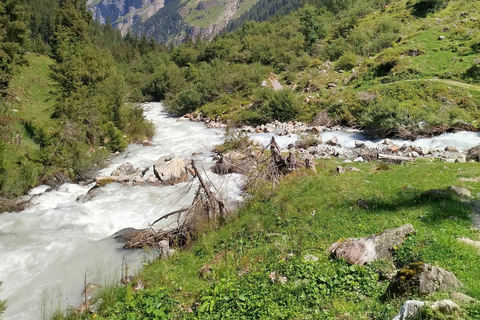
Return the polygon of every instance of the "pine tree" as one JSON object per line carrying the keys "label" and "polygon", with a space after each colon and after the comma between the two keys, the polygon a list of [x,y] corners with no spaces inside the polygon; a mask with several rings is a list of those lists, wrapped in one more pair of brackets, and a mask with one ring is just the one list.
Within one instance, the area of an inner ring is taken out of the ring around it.
{"label": "pine tree", "polygon": [[24,52],[24,48],[28,35],[27,23],[26,22],[29,17],[28,13],[24,5],[22,0],[5,0],[0,3],[0,95],[4,95],[10,81],[16,65],[19,64],[26,63],[23,56]]}

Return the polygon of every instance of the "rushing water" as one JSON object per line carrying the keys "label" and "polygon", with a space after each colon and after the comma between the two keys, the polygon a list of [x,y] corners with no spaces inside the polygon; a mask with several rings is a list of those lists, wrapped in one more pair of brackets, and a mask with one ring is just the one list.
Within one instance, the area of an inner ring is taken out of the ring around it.
{"label": "rushing water", "polygon": [[[141,265],[144,254],[140,251],[129,251],[119,250],[120,245],[108,237],[125,227],[144,228],[160,216],[192,202],[194,189],[187,182],[169,187],[140,186],[126,187],[116,183],[105,186],[91,201],[83,203],[75,201],[77,197],[86,194],[91,187],[67,183],[54,191],[43,193],[48,187],[41,186],[32,190],[32,194],[41,193],[34,206],[20,213],[4,213],[0,215],[0,280],[4,282],[0,292],[0,299],[7,299],[8,307],[4,319],[40,319],[57,309],[80,305],[85,273],[88,282],[103,283],[117,279],[123,258],[127,260],[132,269]],[[177,121],[164,113],[161,103],[145,104],[145,116],[156,125],[156,133],[150,147],[131,145],[125,152],[113,159],[111,164],[100,172],[108,176],[119,164],[129,162],[142,169],[150,167],[162,156],[174,154],[182,158],[194,158],[200,166],[206,169],[213,164],[211,150],[213,146],[222,142],[223,131],[219,129],[206,129],[203,123]],[[453,134],[447,134],[431,139],[422,139],[412,142],[393,140],[398,145],[405,143],[428,147],[434,149],[452,145],[463,151],[480,143],[479,133],[460,132]],[[237,175],[218,176],[210,173],[209,177],[229,200],[241,200],[239,182],[241,178]],[[373,146],[379,141],[367,141],[361,134],[336,131],[320,134],[324,142],[335,136],[341,145],[353,148],[355,140],[362,140]],[[273,134],[253,134],[252,138],[265,147]],[[277,138],[278,145],[285,147],[297,139],[297,134]],[[162,222],[165,228],[175,223],[176,216]]]}
{"label": "rushing water", "polygon": [[[4,213],[0,215],[0,280],[4,282],[0,292],[0,299],[7,299],[7,309],[3,317],[7,319],[40,319],[54,309],[80,305],[84,279],[86,272],[88,282],[102,283],[116,280],[124,257],[132,269],[141,264],[144,254],[141,250],[133,251],[118,250],[121,245],[107,237],[125,227],[144,228],[164,214],[180,208],[192,202],[194,189],[187,182],[169,187],[137,186],[128,187],[117,184],[106,185],[93,199],[85,203],[76,202],[76,198],[87,193],[92,186],[82,186],[74,184],[65,184],[56,191],[41,193],[48,187],[41,186],[32,190],[31,194],[42,193],[37,199],[36,205],[20,213]],[[198,165],[207,168],[213,164],[211,149],[222,141],[223,131],[218,129],[206,130],[204,123],[180,122],[163,112],[161,104],[152,103],[145,106],[145,115],[156,125],[156,133],[152,142],[153,146],[131,145],[125,152],[113,159],[111,164],[100,173],[109,175],[120,164],[128,162],[142,169],[149,167],[152,174],[151,166],[162,156],[174,154],[182,158],[191,158],[194,151]],[[221,187],[225,195],[234,200],[239,197],[238,176],[219,176],[208,174],[217,187]],[[176,223],[176,216],[162,222],[164,227]]]}

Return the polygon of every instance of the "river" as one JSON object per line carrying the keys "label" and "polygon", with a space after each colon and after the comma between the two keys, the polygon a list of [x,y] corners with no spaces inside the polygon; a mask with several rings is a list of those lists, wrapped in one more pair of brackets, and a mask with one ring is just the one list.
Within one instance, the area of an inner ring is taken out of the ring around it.
{"label": "river", "polygon": [[[5,320],[47,319],[53,310],[64,310],[69,306],[79,306],[82,302],[81,294],[85,275],[88,281],[101,284],[118,281],[123,258],[127,261],[132,271],[140,267],[148,255],[140,250],[132,251],[121,250],[121,245],[108,237],[125,227],[143,228],[164,214],[178,209],[192,202],[194,189],[187,183],[166,187],[141,186],[127,187],[114,183],[106,186],[92,199],[84,203],[76,201],[77,197],[86,194],[93,185],[83,186],[66,183],[57,190],[44,193],[46,186],[40,186],[32,190],[30,194],[42,194],[35,200],[35,205],[21,212],[0,214],[0,280],[4,282],[0,289],[0,300],[7,299],[7,310],[3,316]],[[127,162],[142,169],[151,167],[161,156],[173,154],[186,159],[193,158],[206,171],[213,163],[212,147],[222,142],[224,132],[220,129],[207,129],[202,122],[179,121],[165,113],[160,103],[144,104],[146,118],[154,123],[156,131],[152,141],[153,146],[131,145],[120,155],[113,158],[109,166],[101,170],[101,174],[108,175],[119,165]],[[480,143],[479,133],[460,132],[427,139],[422,139],[412,142],[393,140],[397,145],[408,143],[433,149],[453,145],[463,151]],[[241,177],[237,175],[218,176],[210,173],[209,177],[227,199],[238,202],[242,199],[240,187]],[[319,136],[325,141],[335,136],[341,145],[353,148],[355,140],[362,140],[373,147],[378,141],[368,141],[361,134],[336,131],[323,133]],[[251,138],[265,146],[273,134],[252,134]],[[277,137],[277,141],[283,147],[296,140],[296,135]],[[161,226],[166,228],[176,222],[176,216],[163,220]]]}
{"label": "river", "polygon": [[[131,270],[136,270],[147,257],[141,250],[131,251],[120,250],[122,245],[107,237],[125,227],[145,228],[159,217],[191,203],[196,188],[190,188],[189,183],[182,183],[174,186],[164,187],[143,186],[125,187],[120,184],[108,184],[91,200],[84,203],[75,201],[78,196],[86,194],[92,185],[63,184],[58,190],[42,193],[49,187],[41,186],[31,190],[31,194],[41,193],[31,208],[18,213],[0,213],[0,280],[4,282],[0,289],[0,300],[7,300],[7,309],[3,316],[4,320],[32,320],[46,318],[55,310],[80,305],[85,273],[88,282],[102,283],[118,281],[122,262],[125,257]],[[198,165],[206,169],[213,164],[211,149],[223,140],[223,131],[219,129],[207,129],[203,123],[181,122],[165,113],[160,103],[145,104],[145,117],[155,124],[156,132],[152,141],[153,146],[131,145],[120,155],[113,158],[109,166],[101,170],[101,174],[109,175],[118,165],[127,162],[142,169],[150,167],[148,174],[152,173],[152,165],[162,156],[174,154],[182,158],[194,158]],[[231,200],[241,200],[238,175],[220,176],[209,174],[216,186]],[[162,221],[162,227],[176,222],[176,216]]]}

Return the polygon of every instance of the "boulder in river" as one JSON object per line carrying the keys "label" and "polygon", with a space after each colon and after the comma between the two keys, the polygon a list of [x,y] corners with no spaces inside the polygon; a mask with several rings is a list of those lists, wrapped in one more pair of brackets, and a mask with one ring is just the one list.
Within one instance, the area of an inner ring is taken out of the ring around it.
{"label": "boulder in river", "polygon": [[425,296],[437,291],[443,291],[455,288],[461,286],[460,281],[456,278],[454,274],[442,268],[421,262],[415,262],[398,271],[397,273],[390,283],[383,297],[387,299],[407,294],[413,294]]}
{"label": "boulder in river", "polygon": [[127,176],[133,174],[135,171],[135,169],[131,163],[127,162],[123,164],[122,164],[115,169],[111,174],[111,176]]}
{"label": "boulder in river", "polygon": [[159,159],[153,166],[155,176],[165,185],[172,185],[183,182],[188,182],[189,179],[188,174],[186,169],[186,165],[184,161],[176,156],[164,156]]}
{"label": "boulder in river", "polygon": [[374,261],[378,259],[384,259],[393,260],[393,249],[404,241],[409,234],[413,234],[415,232],[413,226],[410,224],[406,224],[399,227],[385,230],[385,231],[379,234],[368,237],[352,239],[353,238],[348,239],[344,242],[336,242],[328,249],[328,253],[333,257],[338,259],[342,259],[351,264],[356,264],[363,265]]}
{"label": "boulder in river", "polygon": [[114,234],[111,237],[115,239],[117,242],[122,243],[128,243],[135,235],[141,233],[139,232],[149,231],[146,229],[145,229],[125,228],[118,231]]}

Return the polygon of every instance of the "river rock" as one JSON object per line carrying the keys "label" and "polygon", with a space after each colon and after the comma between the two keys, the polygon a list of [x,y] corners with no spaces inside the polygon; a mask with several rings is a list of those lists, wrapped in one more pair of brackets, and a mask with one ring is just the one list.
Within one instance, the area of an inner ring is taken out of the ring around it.
{"label": "river rock", "polygon": [[365,143],[363,141],[359,141],[357,140],[353,143],[355,143],[355,147],[357,148],[361,148],[365,147]]}
{"label": "river rock", "polygon": [[149,231],[146,229],[145,229],[125,228],[118,231],[111,236],[113,238],[118,242],[121,243],[127,243],[137,234],[144,231]]}
{"label": "river rock", "polygon": [[450,300],[444,299],[446,300],[437,301],[432,305],[432,309],[441,312],[442,314],[449,315],[454,315],[459,316],[461,312],[461,311],[458,305],[454,302]]}
{"label": "river rock", "polygon": [[396,228],[388,229],[379,234],[361,238],[348,239],[344,242],[336,242],[328,249],[328,253],[333,257],[337,259],[342,259],[351,264],[358,264],[363,265],[374,261],[378,259],[387,259],[393,261],[393,248],[401,244],[406,239],[407,235],[415,233],[413,226],[410,224],[406,224]]}
{"label": "river rock", "polygon": [[185,163],[184,161],[176,156],[164,156],[159,159],[153,166],[155,176],[165,185],[172,185],[183,182],[188,182],[189,179]]}
{"label": "river rock", "polygon": [[414,320],[421,319],[421,312],[424,305],[424,302],[417,300],[407,300],[402,306],[399,312],[398,313],[392,320]]}
{"label": "river rock", "polygon": [[480,145],[478,145],[468,150],[466,156],[467,160],[476,160],[474,161],[480,162]]}
{"label": "river rock", "polygon": [[393,145],[389,145],[387,149],[387,151],[394,153],[397,153],[400,149],[401,148],[396,145],[392,144]]}
{"label": "river rock", "polygon": [[420,154],[424,155],[428,155],[429,154],[429,150],[428,147],[419,147],[420,149]]}
{"label": "river rock", "polygon": [[319,128],[321,127],[315,126],[313,126],[311,132],[316,135],[317,135],[324,132],[323,129]]}
{"label": "river rock", "polygon": [[407,294],[413,294],[425,296],[436,291],[443,291],[455,288],[461,286],[460,281],[456,278],[454,274],[442,268],[434,266],[421,262],[415,262],[397,272],[397,273],[390,283],[383,297],[387,299]]}
{"label": "river rock", "polygon": [[71,182],[70,178],[64,174],[60,172],[57,172],[47,178],[42,180],[42,183],[56,190],[62,185],[67,182]]}
{"label": "river rock", "polygon": [[128,163],[121,164],[121,165],[117,167],[117,169],[112,172],[111,175],[112,176],[127,176],[133,174],[135,171],[135,169],[131,163],[127,162]]}
{"label": "river rock", "polygon": [[337,166],[336,169],[336,170],[338,174],[342,174],[345,173],[345,168],[341,166]]}
{"label": "river rock", "polygon": [[454,146],[446,146],[444,150],[448,152],[456,152],[454,153],[458,152],[458,149]]}
{"label": "river rock", "polygon": [[331,146],[337,146],[338,144],[338,139],[337,137],[333,137],[333,138],[327,141],[326,144],[330,145]]}

